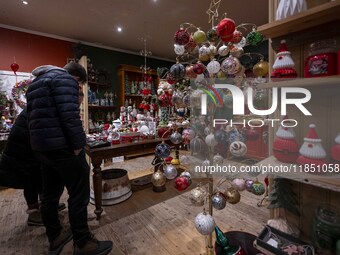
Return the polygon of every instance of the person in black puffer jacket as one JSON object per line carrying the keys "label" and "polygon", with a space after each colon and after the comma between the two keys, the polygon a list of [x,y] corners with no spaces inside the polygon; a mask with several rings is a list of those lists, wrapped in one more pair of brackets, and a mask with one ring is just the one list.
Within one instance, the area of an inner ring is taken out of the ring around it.
{"label": "person in black puffer jacket", "polygon": [[[32,73],[36,77],[29,86],[26,94],[27,102],[28,125],[31,145],[36,157],[42,164],[43,192],[42,191],[41,213],[43,222],[46,228],[46,232],[50,245],[48,254],[59,254],[65,245],[73,238],[75,247],[74,254],[108,254],[112,248],[112,241],[97,241],[90,232],[87,222],[87,206],[89,202],[90,185],[89,180],[89,167],[85,159],[83,149],[86,143],[86,138],[80,117],[79,102],[79,91],[81,84],[86,81],[86,70],[80,65],[72,62],[66,65],[64,69],[53,66],[42,66],[35,69]],[[60,198],[64,190],[65,186],[69,196],[68,202],[69,216],[71,231],[62,228],[59,220],[57,208]]]}

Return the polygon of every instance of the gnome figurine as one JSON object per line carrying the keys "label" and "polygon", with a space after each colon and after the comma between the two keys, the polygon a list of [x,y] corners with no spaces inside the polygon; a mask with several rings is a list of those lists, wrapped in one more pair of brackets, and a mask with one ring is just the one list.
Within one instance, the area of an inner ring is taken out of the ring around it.
{"label": "gnome figurine", "polygon": [[340,164],[340,132],[335,139],[336,144],[333,147],[332,145],[331,152],[331,158],[333,163],[336,164]]}
{"label": "gnome figurine", "polygon": [[309,129],[310,127],[307,137],[304,138],[304,142],[299,151],[300,155],[297,160],[298,165],[309,165],[313,164],[316,166],[321,166],[327,163],[326,158],[326,152],[323,147],[321,142],[323,141],[318,137],[318,136],[315,129],[316,126],[314,124],[310,124]]}
{"label": "gnome figurine", "polygon": [[273,66],[273,71],[271,75],[271,78],[295,78],[297,77],[297,73],[295,69],[294,68],[295,65],[291,57],[291,52],[287,50],[286,41],[282,39],[280,48],[276,56],[276,59]]}

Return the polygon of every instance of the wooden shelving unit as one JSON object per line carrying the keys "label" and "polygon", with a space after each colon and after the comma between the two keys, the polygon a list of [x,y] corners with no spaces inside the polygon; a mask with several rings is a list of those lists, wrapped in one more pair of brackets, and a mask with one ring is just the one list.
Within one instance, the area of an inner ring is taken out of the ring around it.
{"label": "wooden shelving unit", "polygon": [[278,166],[279,164],[284,169],[290,170],[286,173],[274,173],[273,176],[288,179],[302,183],[307,184],[326,189],[337,192],[340,192],[340,172],[331,174],[311,173],[303,172],[303,166],[299,167],[298,165],[285,163],[279,161],[273,156],[271,156],[266,159],[256,164],[259,168],[264,167]]}
{"label": "wooden shelving unit", "polygon": [[323,4],[312,8],[293,16],[280,20],[271,22],[262,26],[258,27],[258,31],[262,34],[268,38],[274,38],[301,31],[323,24],[336,20],[340,20],[340,0],[328,2]]}

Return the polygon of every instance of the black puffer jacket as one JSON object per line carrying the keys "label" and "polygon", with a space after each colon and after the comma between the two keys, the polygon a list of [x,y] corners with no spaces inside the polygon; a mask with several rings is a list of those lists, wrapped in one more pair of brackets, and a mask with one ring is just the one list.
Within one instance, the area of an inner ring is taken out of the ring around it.
{"label": "black puffer jacket", "polygon": [[77,81],[62,68],[51,66],[42,66],[33,70],[32,74],[37,76],[30,85],[26,93],[29,130],[31,142],[31,146],[34,151],[47,151],[56,150],[69,147],[74,150],[83,148],[86,142],[85,135],[80,117],[79,104],[79,86]]}
{"label": "black puffer jacket", "polygon": [[40,163],[36,159],[30,145],[30,140],[28,128],[27,115],[25,108],[18,116],[12,128],[2,155],[0,163],[0,185],[3,186],[15,188],[24,188],[31,180],[40,169]]}

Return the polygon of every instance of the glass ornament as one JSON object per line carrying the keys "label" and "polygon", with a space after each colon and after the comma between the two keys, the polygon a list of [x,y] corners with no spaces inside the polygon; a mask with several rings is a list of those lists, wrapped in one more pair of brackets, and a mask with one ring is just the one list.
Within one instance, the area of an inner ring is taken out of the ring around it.
{"label": "glass ornament", "polygon": [[219,143],[226,143],[228,140],[228,136],[227,132],[226,132],[222,129],[218,129],[214,134],[214,136],[215,140]]}
{"label": "glass ornament", "polygon": [[174,36],[174,40],[175,44],[181,45],[185,45],[189,42],[190,36],[190,35],[187,31],[182,28],[180,30],[176,31],[175,35]]}
{"label": "glass ornament", "polygon": [[[205,65],[199,62],[195,64],[194,63],[193,70],[194,72],[199,75],[199,74],[203,74],[206,69]],[[196,77],[202,80],[204,79],[204,75],[199,77],[198,76]]]}
{"label": "glass ornament", "polygon": [[207,68],[208,72],[211,74],[215,74],[219,72],[220,70],[220,63],[214,59],[208,63]]}
{"label": "glass ornament", "polygon": [[232,188],[228,188],[224,194],[226,198],[226,201],[231,204],[238,204],[236,203],[240,202],[241,196],[238,190],[235,189],[231,187]]}
{"label": "glass ornament", "polygon": [[155,152],[156,156],[157,156],[161,158],[165,158],[169,156],[171,152],[171,149],[169,145],[163,142],[159,144],[158,144],[155,149]]}
{"label": "glass ornament", "polygon": [[252,187],[252,193],[256,195],[260,196],[264,194],[266,190],[264,184],[258,181],[254,181],[256,182],[253,182]]}
{"label": "glass ornament", "polygon": [[[190,162],[190,158],[186,155],[181,155],[180,158],[181,163],[185,165],[189,164]],[[184,173],[183,171],[181,175]]]}
{"label": "glass ornament", "polygon": [[199,61],[204,62],[206,62],[210,60],[210,56],[208,55],[199,55]]}
{"label": "glass ornament", "polygon": [[173,93],[171,101],[173,105],[177,106],[179,108],[184,107],[183,102],[183,93],[180,91],[177,90]]}
{"label": "glass ornament", "polygon": [[206,36],[209,42],[217,42],[219,39],[219,37],[217,33],[217,28],[215,27],[207,31]]}
{"label": "glass ornament", "polygon": [[205,143],[200,137],[196,136],[195,138],[191,139],[190,144],[190,148],[191,152],[196,153],[200,153],[206,150],[206,148],[207,148]]}
{"label": "glass ornament", "polygon": [[199,54],[200,56],[204,56],[208,55],[209,57],[210,52],[209,48],[206,46],[204,45],[200,47],[199,50]]}
{"label": "glass ornament", "polygon": [[241,39],[242,41],[243,36],[242,32],[238,31],[240,30],[235,30],[233,33],[233,37],[231,41],[233,44],[237,44],[240,43]]}
{"label": "glass ornament", "polygon": [[211,133],[205,137],[205,141],[206,145],[212,148],[213,148],[217,145],[217,141],[216,141],[213,133]]}
{"label": "glass ornament", "polygon": [[[184,177],[187,178],[189,185],[190,185],[192,181],[191,180],[191,174],[189,172],[185,170],[185,171],[180,174],[180,177]],[[182,160],[181,162],[183,164],[185,164]],[[187,164],[189,163],[185,163]]]}
{"label": "glass ornament", "polygon": [[245,180],[240,178],[236,178],[238,179],[234,179],[232,182],[232,187],[237,190],[240,191],[244,191],[246,188]]}
{"label": "glass ornament", "polygon": [[229,149],[231,154],[236,157],[243,157],[247,152],[247,148],[246,144],[240,141],[235,141],[230,144]]}
{"label": "glass ornament", "polygon": [[189,41],[185,46],[185,50],[189,51],[187,52],[189,53],[193,53],[196,48],[197,48],[197,44],[196,43],[192,37],[193,36],[190,36]]}
{"label": "glass ornament", "polygon": [[233,47],[230,49],[230,55],[236,58],[240,58],[244,53],[244,52],[243,48]]}
{"label": "glass ornament", "polygon": [[223,41],[222,37],[226,37],[231,36],[232,38],[232,35],[235,29],[235,24],[234,20],[228,18],[224,18],[219,22],[217,26],[217,30],[218,34],[221,38]]}
{"label": "glass ornament", "polygon": [[174,144],[180,144],[183,140],[182,135],[177,131],[174,132],[174,133],[170,135],[170,141]]}
{"label": "glass ornament", "polygon": [[245,140],[244,136],[239,132],[238,131],[237,129],[235,129],[231,130],[228,134],[228,140],[229,144],[231,144],[235,141],[240,141],[244,142]]}
{"label": "glass ornament", "polygon": [[205,32],[199,29],[193,34],[193,39],[195,42],[195,43],[199,45],[200,44],[206,41],[206,36]]}
{"label": "glass ornament", "polygon": [[266,76],[268,74],[269,70],[269,66],[268,62],[261,59],[257,64],[253,66],[253,71],[254,75],[259,76]]}
{"label": "glass ornament", "polygon": [[189,144],[191,139],[193,139],[195,137],[195,133],[192,129],[188,128],[186,130],[185,128],[182,132],[182,137],[184,145],[185,144]]}
{"label": "glass ornament", "polygon": [[166,178],[164,174],[159,170],[158,170],[154,173],[153,174],[151,178],[151,181],[153,185],[153,186],[158,187],[162,187],[166,182]]}
{"label": "glass ornament", "polygon": [[192,204],[196,206],[203,206],[207,195],[207,191],[203,188],[199,186],[195,188],[190,192],[190,194],[189,198]]}
{"label": "glass ornament", "polygon": [[198,76],[197,75],[193,70],[193,65],[187,65],[186,68],[186,77],[190,79],[194,79]]}
{"label": "glass ornament", "polygon": [[198,232],[203,235],[210,235],[214,230],[215,226],[215,222],[213,218],[210,214],[204,212],[199,214],[195,217],[195,226]]}
{"label": "glass ornament", "polygon": [[258,46],[263,40],[264,39],[263,35],[258,32],[254,27],[251,32],[246,36],[246,38],[248,45],[254,46]]}
{"label": "glass ornament", "polygon": [[221,70],[225,73],[231,75],[237,73],[239,70],[241,65],[239,60],[237,58],[233,57],[230,56],[224,60],[223,61],[221,65]]}
{"label": "glass ornament", "polygon": [[219,165],[223,164],[224,160],[222,156],[219,154],[218,154],[214,156],[213,159],[213,164],[216,165],[216,164]]}
{"label": "glass ornament", "polygon": [[183,77],[184,79],[185,73],[185,69],[184,65],[180,64],[181,63],[177,63],[173,65],[172,65],[170,69],[169,73],[173,79],[178,80],[182,79]]}
{"label": "glass ornament", "polygon": [[183,45],[181,45],[175,44],[174,47],[174,52],[178,55],[183,55],[185,51],[185,49]]}
{"label": "glass ornament", "polygon": [[177,174],[178,174],[177,169],[174,165],[170,164],[168,164],[164,169],[164,174],[167,179],[171,180],[175,178],[176,178]]}
{"label": "glass ornament", "polygon": [[187,189],[190,185],[188,178],[187,178],[183,176],[180,176],[175,179],[175,188],[180,191],[183,191]]}
{"label": "glass ornament", "polygon": [[241,41],[238,43],[233,45],[238,48],[242,48],[246,46],[247,44],[247,39],[244,37],[242,37]]}
{"label": "glass ornament", "polygon": [[252,192],[253,190],[253,185],[254,181],[249,179],[245,181],[246,186],[246,190],[249,192]]}
{"label": "glass ornament", "polygon": [[227,56],[229,53],[229,48],[228,46],[223,44],[223,45],[219,47],[218,52],[219,55],[222,56]]}
{"label": "glass ornament", "polygon": [[215,56],[217,52],[217,50],[216,46],[212,45],[211,44],[208,48],[210,57],[211,56]]}
{"label": "glass ornament", "polygon": [[224,194],[220,192],[216,192],[216,193],[212,195],[211,200],[213,208],[217,210],[221,210],[225,208],[226,206],[227,201],[225,196]]}
{"label": "glass ornament", "polygon": [[217,74],[217,78],[220,80],[226,80],[227,78],[224,72],[223,71],[219,71]]}
{"label": "glass ornament", "polygon": [[183,103],[185,107],[190,107],[190,94],[188,93],[184,95],[183,99]]}

